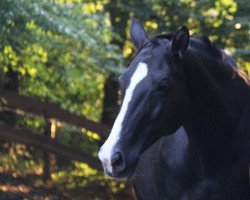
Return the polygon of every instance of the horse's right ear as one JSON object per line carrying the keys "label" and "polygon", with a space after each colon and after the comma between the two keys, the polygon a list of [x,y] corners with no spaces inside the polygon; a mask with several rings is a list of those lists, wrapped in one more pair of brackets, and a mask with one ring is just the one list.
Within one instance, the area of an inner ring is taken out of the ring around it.
{"label": "horse's right ear", "polygon": [[181,58],[187,49],[189,44],[190,37],[188,28],[185,26],[183,26],[176,31],[173,36],[171,50],[173,54],[178,54]]}
{"label": "horse's right ear", "polygon": [[133,43],[137,49],[140,49],[148,38],[148,37],[142,25],[139,21],[140,20],[134,19],[136,18],[132,18],[132,23],[130,29],[130,36]]}

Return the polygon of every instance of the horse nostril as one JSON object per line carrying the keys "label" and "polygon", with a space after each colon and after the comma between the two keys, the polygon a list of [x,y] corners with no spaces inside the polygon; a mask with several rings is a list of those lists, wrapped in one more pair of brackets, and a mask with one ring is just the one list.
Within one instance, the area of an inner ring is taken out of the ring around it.
{"label": "horse nostril", "polygon": [[116,152],[111,158],[111,164],[114,170],[114,171],[118,172],[118,173],[123,171],[125,168],[125,163],[121,153],[120,152]]}
{"label": "horse nostril", "polygon": [[114,166],[121,164],[123,161],[121,154],[118,152],[114,154],[111,158],[111,165]]}

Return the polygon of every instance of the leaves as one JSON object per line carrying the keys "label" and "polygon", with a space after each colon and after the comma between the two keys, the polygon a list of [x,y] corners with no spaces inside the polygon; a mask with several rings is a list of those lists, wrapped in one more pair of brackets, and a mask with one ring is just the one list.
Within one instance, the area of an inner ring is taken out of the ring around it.
{"label": "leaves", "polygon": [[[6,72],[6,66],[9,66],[20,74],[20,90],[21,94],[36,96],[40,98],[58,103],[63,107],[79,114],[83,114],[96,121],[100,118],[102,108],[103,86],[105,79],[105,74],[111,72],[119,72],[119,68],[122,69],[121,58],[116,46],[110,43],[112,33],[110,25],[107,23],[108,19],[108,14],[103,12],[103,6],[101,2],[93,3],[87,3],[80,1],[54,1],[44,0],[40,1],[28,0],[3,0],[1,3],[0,18],[3,19],[0,29],[1,34],[0,41],[0,64],[2,72]],[[91,12],[86,12],[86,8],[91,9]]]}
{"label": "leaves", "polygon": [[[250,7],[247,0],[240,1],[226,0],[218,0],[214,1],[208,0],[204,1],[184,0],[173,0],[169,1],[157,0],[144,0],[142,1],[136,0],[128,2],[124,0],[116,1],[112,4],[107,4],[106,9],[111,13],[112,26],[121,39],[114,39],[116,43],[120,46],[124,56],[129,57],[134,53],[131,51],[132,43],[128,40],[124,41],[124,20],[128,21],[133,16],[139,18],[143,23],[148,33],[153,34],[163,32],[174,31],[183,25],[188,25],[191,35],[204,34],[211,38],[219,48],[227,48],[240,63],[242,68],[244,68],[250,61],[250,56],[249,52],[250,44],[250,26],[249,22],[250,20],[249,11]],[[126,34],[128,38],[128,31],[130,23],[127,23]],[[244,62],[241,61],[243,57]]]}

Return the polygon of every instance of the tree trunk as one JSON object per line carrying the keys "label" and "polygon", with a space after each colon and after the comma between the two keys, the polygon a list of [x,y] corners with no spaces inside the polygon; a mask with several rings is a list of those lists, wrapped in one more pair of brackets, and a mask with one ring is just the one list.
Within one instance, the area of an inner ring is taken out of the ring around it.
{"label": "tree trunk", "polygon": [[[17,92],[18,94],[18,72],[13,71],[13,70],[9,65],[8,70],[8,72],[3,76],[4,78],[2,87],[7,90]],[[12,126],[15,126],[16,120],[16,114],[12,112],[6,111],[0,113],[0,120],[2,120],[6,123]],[[7,141],[7,149],[10,150],[11,150],[12,146],[12,142]]]}
{"label": "tree trunk", "polygon": [[[4,78],[2,88],[3,88],[10,91],[18,92],[18,73],[14,71],[13,70],[11,67],[8,67],[8,71],[5,75],[4,73]],[[5,111],[4,112],[0,114],[2,120],[6,122],[10,125],[15,125],[16,119],[16,114],[11,112]]]}
{"label": "tree trunk", "polygon": [[[43,179],[44,183],[47,183],[51,178],[51,173],[50,175],[51,169],[51,158],[50,153],[46,152],[44,152],[43,155],[43,161],[44,159],[43,168]],[[47,119],[46,120],[46,124],[44,128],[44,136],[50,139],[51,137],[51,127],[52,123]]]}
{"label": "tree trunk", "polygon": [[104,95],[103,105],[102,122],[102,123],[112,126],[115,119],[119,108],[118,103],[118,94],[119,86],[117,82],[117,81],[112,78],[112,75],[110,75],[106,80],[104,90],[105,97]]}

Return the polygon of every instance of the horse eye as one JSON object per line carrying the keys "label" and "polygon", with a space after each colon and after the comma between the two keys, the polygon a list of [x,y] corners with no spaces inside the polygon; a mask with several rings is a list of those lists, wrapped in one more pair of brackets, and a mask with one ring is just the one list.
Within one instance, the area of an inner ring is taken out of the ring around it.
{"label": "horse eye", "polygon": [[157,90],[161,90],[159,91],[166,90],[167,89],[167,85],[165,84],[160,84],[159,86],[158,84]]}
{"label": "horse eye", "polygon": [[144,47],[151,46],[152,44],[153,43],[149,42],[145,44]]}
{"label": "horse eye", "polygon": [[157,90],[160,91],[169,91],[171,86],[171,85],[170,81],[165,81],[161,83],[157,86]]}
{"label": "horse eye", "polygon": [[170,89],[170,85],[166,83],[161,83],[163,84],[159,84],[157,88],[158,91],[168,91]]}

